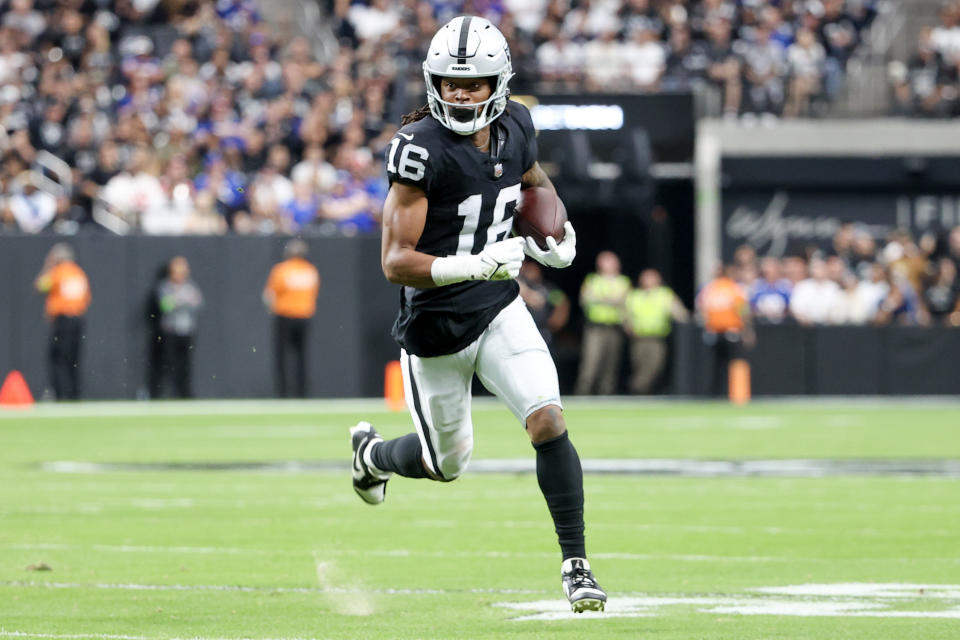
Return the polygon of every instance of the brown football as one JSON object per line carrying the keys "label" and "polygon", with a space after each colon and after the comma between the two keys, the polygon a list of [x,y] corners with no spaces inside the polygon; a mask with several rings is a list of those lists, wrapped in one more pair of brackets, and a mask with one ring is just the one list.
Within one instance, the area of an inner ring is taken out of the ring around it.
{"label": "brown football", "polygon": [[542,187],[533,187],[522,191],[515,215],[513,228],[516,236],[533,237],[537,244],[543,249],[547,248],[546,237],[551,236],[559,242],[564,238],[564,224],[568,219],[565,207],[560,199],[552,190]]}

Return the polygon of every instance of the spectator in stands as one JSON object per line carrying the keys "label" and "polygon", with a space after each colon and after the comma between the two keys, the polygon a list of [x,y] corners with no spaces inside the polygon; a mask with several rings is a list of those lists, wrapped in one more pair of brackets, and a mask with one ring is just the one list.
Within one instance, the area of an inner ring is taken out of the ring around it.
{"label": "spectator in stands", "polygon": [[99,194],[114,214],[119,216],[134,228],[139,228],[143,216],[152,209],[164,206],[166,202],[166,195],[159,180],[155,175],[156,163],[146,146],[138,146],[133,152],[129,165],[129,169],[113,176]]}
{"label": "spectator in stands", "polygon": [[861,280],[867,279],[870,275],[872,266],[877,261],[877,248],[875,238],[867,231],[863,229],[855,229],[851,247],[852,250],[849,267],[854,274]]}
{"label": "spectator in stands", "polygon": [[650,394],[667,364],[668,348],[667,339],[672,329],[672,322],[687,322],[689,314],[676,294],[664,284],[658,271],[654,269],[645,269],[638,278],[638,288],[629,292],[625,302],[624,327],[630,339],[630,351],[632,370],[629,387],[631,394]]}
{"label": "spectator in stands", "polygon": [[[279,221],[281,229],[288,233],[295,233],[305,226],[315,223],[321,215],[321,200],[314,190],[311,184],[306,182],[293,183],[293,198],[281,206]],[[341,188],[339,182],[335,189]]]}
{"label": "spectator in stands", "polygon": [[[307,261],[308,247],[303,240],[296,238],[289,241],[284,248],[284,260],[272,268],[262,295],[265,303],[273,314],[275,379],[276,395],[283,398],[292,397],[306,398],[307,382],[306,350],[309,324],[316,311],[316,301],[322,281],[315,266]],[[289,367],[293,363],[292,375]]]}
{"label": "spectator in stands", "polygon": [[956,61],[960,53],[960,4],[954,0],[942,4],[939,14],[940,24],[931,30],[929,41],[935,51],[940,55],[943,60]]}
{"label": "spectator in stands", "polygon": [[654,30],[652,25],[647,22],[638,22],[634,27],[630,42],[624,46],[623,53],[624,59],[629,61],[628,68],[633,88],[643,91],[654,91],[659,89],[660,82],[665,70],[666,58],[663,46],[658,39],[658,35]]}
{"label": "spectator in stands", "polygon": [[624,338],[622,329],[624,304],[631,286],[630,279],[621,273],[621,265],[619,257],[611,251],[601,251],[596,258],[596,272],[587,275],[580,292],[580,303],[586,318],[583,336],[581,361],[574,393],[580,395],[609,395],[616,392]]}
{"label": "spectator in stands", "polygon": [[46,295],[45,313],[52,326],[49,343],[48,361],[51,386],[56,400],[79,400],[81,391],[80,372],[81,345],[84,338],[84,317],[91,302],[89,281],[84,271],[76,264],[74,250],[67,243],[57,243],[48,252],[41,270],[35,281],[36,289]]}
{"label": "spectator in stands", "polygon": [[541,80],[552,86],[562,89],[573,90],[580,84],[585,62],[585,56],[583,46],[579,43],[573,41],[566,32],[558,31],[555,36],[541,44],[537,49],[536,54]]}
{"label": "spectator in stands", "polygon": [[267,162],[257,174],[251,185],[250,210],[253,225],[256,229],[270,232],[279,229],[281,212],[294,199],[294,186],[292,181],[286,177],[289,163],[289,152],[283,144],[275,144],[269,151]]}
{"label": "spectator in stands", "polygon": [[705,78],[710,61],[707,45],[700,41],[692,40],[690,28],[684,24],[671,30],[669,42],[669,52],[666,59],[666,66],[664,82],[664,89],[689,89]]}
{"label": "spectator in stands", "polygon": [[825,63],[824,87],[830,97],[836,95],[842,83],[842,79],[849,59],[859,42],[859,29],[855,20],[844,11],[844,0],[822,0],[823,10],[823,15],[819,22],[819,36],[826,53]]}
{"label": "spectator in stands", "polygon": [[804,325],[825,324],[829,322],[834,308],[840,304],[840,298],[841,290],[839,285],[828,277],[827,263],[822,258],[814,257],[809,264],[810,277],[797,284],[793,289],[790,300],[790,311],[799,323]]}
{"label": "spectator in stands", "polygon": [[882,302],[886,298],[889,291],[889,286],[886,272],[883,266],[877,263],[872,263],[869,268],[869,278],[859,280],[856,293],[855,303],[848,316],[848,321],[852,324],[869,324],[875,322]]}
{"label": "spectator in stands", "polygon": [[881,256],[892,277],[905,279],[905,285],[911,289],[915,295],[922,291],[927,268],[927,256],[923,254],[908,232],[899,230],[891,233],[887,244],[882,251]]}
{"label": "spectator in stands", "polygon": [[784,80],[785,72],[784,52],[780,44],[773,40],[770,28],[766,25],[760,25],[754,31],[754,39],[744,50],[744,73],[747,83],[747,94],[749,98],[751,111],[768,115],[780,115],[785,96]]}
{"label": "spectator in stands", "polygon": [[12,180],[4,204],[3,221],[5,226],[17,229],[26,233],[35,234],[44,230],[53,222],[59,208],[66,209],[65,203],[59,203],[57,197],[45,190],[38,188],[42,177],[34,171],[26,171],[21,173]]}
{"label": "spectator in stands", "polygon": [[782,259],[782,272],[784,277],[787,281],[791,292],[795,289],[796,285],[807,278],[807,261],[802,255],[788,255]]}
{"label": "spectator in stands", "polygon": [[158,284],[155,293],[160,314],[159,323],[161,332],[163,372],[172,385],[174,397],[189,398],[193,396],[192,381],[192,359],[198,327],[199,315],[203,305],[203,297],[199,288],[190,278],[190,268],[187,259],[182,256],[176,256],[170,260],[167,277]]}
{"label": "spectator in stands", "polygon": [[898,108],[902,113],[932,117],[942,117],[950,115],[957,102],[957,90],[956,86],[958,79],[956,64],[948,63],[936,49],[933,40],[933,33],[930,28],[922,30],[916,52],[909,62],[906,70],[893,66],[894,93]]}
{"label": "spectator in stands", "polygon": [[622,44],[617,39],[617,31],[611,28],[604,31],[596,39],[590,40],[584,46],[586,84],[589,90],[602,92],[623,89],[623,84],[627,76]]}
{"label": "spectator in stands", "polygon": [[212,152],[205,161],[205,171],[197,176],[194,182],[197,195],[198,206],[207,210],[213,208],[222,216],[228,225],[242,231],[249,231],[251,227],[247,210],[246,179],[242,173],[228,168],[221,154]]}
{"label": "spectator in stands", "polygon": [[935,277],[923,291],[924,320],[932,324],[957,326],[958,313],[960,313],[960,284],[957,280],[957,268],[951,259],[944,257],[937,262]]}
{"label": "spectator in stands", "polygon": [[590,39],[606,40],[611,34],[616,35],[623,27],[617,15],[617,4],[598,0],[580,0],[566,15],[563,24],[563,29],[575,40]]}
{"label": "spectator in stands", "polygon": [[740,112],[743,90],[741,77],[742,67],[742,62],[739,56],[734,52],[732,40],[732,31],[729,19],[718,17],[709,17],[706,24],[709,64],[707,68],[707,76],[712,83],[719,88],[723,96],[723,111],[726,116],[737,116]]}
{"label": "spectator in stands", "polygon": [[33,0],[11,0],[9,9],[3,17],[3,25],[20,33],[19,45],[26,49],[47,29],[47,20],[42,14],[34,9]]}
{"label": "spectator in stands", "polygon": [[760,263],[761,277],[750,292],[750,305],[753,316],[757,322],[776,324],[781,323],[788,318],[791,285],[789,281],[782,277],[780,261],[776,257],[768,256],[762,259]]}
{"label": "spectator in stands", "polygon": [[881,303],[876,318],[877,323],[884,325],[888,324],[909,325],[917,324],[919,320],[919,301],[913,288],[907,279],[890,271],[888,275],[888,293]]}
{"label": "spectator in stands", "polygon": [[783,114],[789,116],[806,116],[811,114],[811,100],[821,91],[821,79],[825,62],[825,52],[822,46],[815,39],[815,34],[809,29],[804,28],[798,31],[796,41],[787,48],[787,63],[789,70],[789,82],[788,101]]}

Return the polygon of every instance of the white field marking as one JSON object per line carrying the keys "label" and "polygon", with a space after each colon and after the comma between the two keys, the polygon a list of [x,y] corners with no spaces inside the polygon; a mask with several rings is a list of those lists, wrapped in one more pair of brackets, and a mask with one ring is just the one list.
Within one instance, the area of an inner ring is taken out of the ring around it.
{"label": "white field marking", "polygon": [[[677,596],[614,596],[608,601],[605,613],[588,616],[572,613],[567,603],[557,600],[544,600],[532,602],[503,602],[494,605],[516,611],[529,613],[512,619],[518,621],[574,619],[578,620],[601,619],[605,617],[644,617],[664,615],[670,607],[693,607],[699,613],[749,615],[859,617],[960,619],[960,607],[954,602],[955,598],[942,595],[952,593],[960,586],[950,585],[924,585],[940,596],[933,596],[949,606],[941,610],[928,610],[920,611],[898,608],[915,600],[924,598],[925,594],[897,591],[902,586],[919,587],[923,585],[859,585],[863,587],[874,587],[873,591],[881,593],[904,593],[893,599],[866,598],[830,599],[753,597],[749,595],[707,596],[693,594]],[[819,591],[829,591],[833,585],[799,585],[819,587]],[[756,590],[767,592],[774,588],[763,588]],[[872,590],[866,588],[861,591],[866,593]],[[837,591],[851,591],[842,588]]]}
{"label": "white field marking", "polygon": [[[763,460],[706,460],[655,458],[648,459],[581,459],[583,472],[594,474],[627,474],[696,477],[808,477],[877,475],[892,476],[933,475],[939,477],[960,477],[960,461],[950,459],[910,460],[779,459]],[[237,463],[236,468],[228,462],[222,463],[222,470],[271,474],[328,473],[344,471],[350,464],[346,461],[278,461],[266,463]],[[99,463],[76,461],[51,461],[41,463],[41,469],[48,472],[74,474],[94,474],[124,472],[151,472],[168,470],[154,463]],[[473,460],[470,470],[477,473],[534,473],[536,461],[530,458]],[[182,467],[171,465],[170,472],[196,472],[188,465],[205,463],[185,461]]]}
{"label": "white field marking", "polygon": [[[187,415],[247,415],[253,413],[276,414],[300,414],[304,413],[356,415],[366,413],[389,413],[383,400],[379,398],[346,398],[314,400],[207,400],[151,402],[133,401],[91,401],[67,405],[51,403],[39,403],[25,409],[0,409],[0,420],[25,420],[34,418]],[[827,407],[874,411],[884,411],[887,407],[901,405],[913,408],[927,408],[960,407],[960,399],[956,396],[831,396],[827,397],[785,396],[777,398],[761,398],[751,401],[752,406],[817,410]],[[600,397],[578,397],[563,400],[564,408],[572,410],[608,410],[615,411],[686,407],[692,412],[708,410],[712,407],[730,407],[727,402],[685,397],[658,398]],[[490,397],[473,398],[473,406],[479,410],[500,410],[508,416],[507,408],[497,399]],[[405,411],[392,413],[398,422],[408,422]]]}
{"label": "white field marking", "polygon": [[[550,559],[557,557],[554,552],[482,551],[432,551],[401,549],[333,549],[311,550],[254,549],[219,547],[109,545],[27,544],[0,544],[0,548],[23,550],[81,550],[90,549],[96,551],[122,553],[158,553],[212,555],[303,555],[307,553],[321,553],[334,556],[353,556],[399,558],[453,558]],[[668,560],[686,562],[742,563],[770,564],[799,562],[833,564],[844,560],[835,558],[784,556],[744,556],[689,554],[650,554],[626,552],[598,552],[590,554],[591,559],[634,561],[649,561]],[[884,557],[880,558],[857,558],[852,560],[858,563],[889,562],[914,563],[919,559],[905,557],[899,558]],[[924,561],[951,564],[960,564],[960,558],[952,557],[920,558]]]}
{"label": "white field marking", "polygon": [[318,639],[296,638],[229,638],[208,638],[202,637],[180,638],[176,637],[166,638],[118,634],[85,633],[81,634],[60,634],[14,631],[8,631],[0,628],[0,637],[25,638],[45,638],[57,640],[69,640],[94,638],[100,640],[320,640]]}
{"label": "white field marking", "polygon": [[0,587],[59,589],[94,589],[131,591],[220,592],[265,593],[322,594],[326,593],[341,594],[425,595],[442,595],[481,594],[504,595],[540,595],[555,592],[552,590],[481,588],[445,589],[396,588],[370,588],[335,586],[329,586],[313,588],[303,587],[280,587],[194,584],[190,585],[178,584],[97,583],[32,582],[22,581],[0,581]]}
{"label": "white field marking", "polygon": [[920,598],[949,599],[960,599],[960,585],[901,583],[827,583],[825,584],[807,584],[778,587],[762,587],[754,590],[762,593],[776,595],[836,597],[903,598],[913,599]]}

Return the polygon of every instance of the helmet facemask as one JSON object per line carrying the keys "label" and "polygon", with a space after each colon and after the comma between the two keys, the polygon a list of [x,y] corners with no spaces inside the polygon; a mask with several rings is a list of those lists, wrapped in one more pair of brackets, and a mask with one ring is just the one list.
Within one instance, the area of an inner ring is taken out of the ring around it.
{"label": "helmet facemask", "polygon": [[[424,74],[426,83],[428,104],[432,115],[446,127],[461,135],[470,135],[490,124],[504,112],[509,96],[508,81],[514,75],[509,67],[496,76],[442,76],[431,72],[424,64]],[[442,80],[449,77],[462,78],[474,78],[478,77],[486,79],[491,84],[491,96],[484,101],[472,103],[462,103],[443,100],[439,85]]]}

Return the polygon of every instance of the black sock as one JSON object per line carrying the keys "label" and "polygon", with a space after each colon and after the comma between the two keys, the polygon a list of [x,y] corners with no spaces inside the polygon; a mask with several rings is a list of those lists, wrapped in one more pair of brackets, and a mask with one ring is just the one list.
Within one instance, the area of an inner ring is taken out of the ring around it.
{"label": "black sock", "polygon": [[538,482],[552,516],[564,560],[573,557],[585,558],[583,507],[584,501],[582,469],[578,455],[566,432],[562,435],[533,445],[537,453],[536,465]]}
{"label": "black sock", "polygon": [[428,478],[422,464],[422,448],[418,434],[410,433],[402,437],[382,442],[376,445],[370,452],[370,458],[375,467],[383,471],[390,471],[409,478]]}

